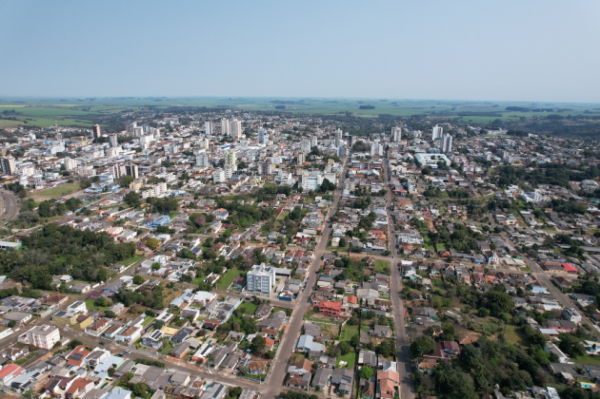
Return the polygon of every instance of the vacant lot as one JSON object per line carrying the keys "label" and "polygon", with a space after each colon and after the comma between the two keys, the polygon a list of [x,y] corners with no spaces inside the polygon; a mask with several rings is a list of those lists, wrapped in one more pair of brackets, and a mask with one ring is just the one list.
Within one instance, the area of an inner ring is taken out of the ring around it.
{"label": "vacant lot", "polygon": [[375,261],[375,272],[389,275],[390,273],[390,263],[391,262],[378,259],[376,260]]}
{"label": "vacant lot", "polygon": [[226,290],[231,284],[235,278],[239,275],[240,271],[237,267],[228,270],[225,274],[220,277],[216,284],[217,289],[222,290]]}
{"label": "vacant lot", "polygon": [[72,193],[80,190],[79,183],[69,183],[41,191],[35,194],[35,196],[55,199],[63,196],[64,195]]}

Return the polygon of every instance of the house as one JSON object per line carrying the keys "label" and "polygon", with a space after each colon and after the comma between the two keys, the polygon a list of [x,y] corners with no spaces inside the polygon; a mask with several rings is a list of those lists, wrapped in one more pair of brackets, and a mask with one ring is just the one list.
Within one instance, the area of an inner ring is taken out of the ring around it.
{"label": "house", "polygon": [[562,315],[565,320],[571,321],[575,323],[580,323],[582,319],[581,315],[574,309],[572,308],[567,308],[563,310]]}
{"label": "house", "polygon": [[379,392],[381,398],[393,398],[395,393],[400,382],[399,378],[399,374],[395,371],[391,370],[386,371],[377,373],[377,380],[379,384]]}
{"label": "house", "polygon": [[301,375],[306,373],[310,374],[312,370],[312,367],[314,363],[304,358],[300,358],[295,361],[289,364],[287,372],[290,374],[299,374]]}
{"label": "house", "polygon": [[223,399],[227,392],[227,387],[221,384],[217,383],[212,383],[204,392],[200,398],[201,399]]}
{"label": "house", "polygon": [[324,301],[320,301],[318,305],[319,312],[326,315],[333,316],[339,316],[341,312],[342,308],[342,303],[340,302]]}
{"label": "house", "polygon": [[314,389],[318,387],[322,390],[326,388],[329,380],[333,374],[333,369],[320,367],[316,371],[313,379],[311,385]]}
{"label": "house", "polygon": [[384,338],[389,338],[393,335],[392,334],[390,327],[388,326],[375,325],[373,329],[369,331],[369,335]]}
{"label": "house", "polygon": [[145,334],[142,338],[142,345],[153,348],[154,349],[159,349],[162,345],[162,339],[163,335],[162,331],[158,330],[156,330]]}
{"label": "house", "polygon": [[113,388],[107,395],[102,397],[102,399],[131,399],[132,397],[132,391],[116,386],[118,387]]}
{"label": "house", "polygon": [[460,353],[460,348],[457,342],[453,341],[443,341],[441,342],[437,342],[436,345],[436,352],[441,351],[445,352],[448,356],[449,357],[457,357]]}
{"label": "house", "polygon": [[255,313],[255,316],[259,318],[264,318],[268,317],[273,309],[274,308],[270,305],[265,303],[266,304],[261,304],[257,309]]}
{"label": "house", "polygon": [[325,346],[319,343],[313,342],[313,337],[309,335],[301,335],[296,344],[296,351],[305,351],[303,352],[318,351],[322,352],[325,350]]}
{"label": "house", "polygon": [[310,383],[312,375],[311,373],[306,373],[304,374],[289,374],[288,378],[285,384],[287,387],[308,390]]}
{"label": "house", "polygon": [[333,372],[331,380],[331,384],[336,388],[336,392],[341,392],[345,394],[349,394],[352,392],[353,372],[354,371],[342,368],[341,369],[337,369]]}
{"label": "house", "polygon": [[416,360],[416,369],[421,372],[424,373],[428,374],[432,374],[435,369],[437,366],[437,359],[421,358]]}
{"label": "house", "polygon": [[67,364],[71,366],[82,366],[83,362],[86,358],[91,352],[83,345],[78,345],[66,358]]}

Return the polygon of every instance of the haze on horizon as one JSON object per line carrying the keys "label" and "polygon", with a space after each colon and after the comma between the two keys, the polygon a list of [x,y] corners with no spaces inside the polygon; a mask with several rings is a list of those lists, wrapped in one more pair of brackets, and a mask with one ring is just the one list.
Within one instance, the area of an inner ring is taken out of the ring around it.
{"label": "haze on horizon", "polygon": [[215,2],[182,0],[175,3],[151,0],[87,2],[69,0],[60,2],[4,0],[0,2],[0,47],[2,51],[0,96],[85,96],[288,97],[330,97],[576,102],[600,102],[600,82],[597,71],[600,60],[600,25],[596,22],[600,11],[600,2],[592,0],[569,2],[555,0],[487,2],[468,0],[458,2],[340,1],[321,2],[239,1]]}

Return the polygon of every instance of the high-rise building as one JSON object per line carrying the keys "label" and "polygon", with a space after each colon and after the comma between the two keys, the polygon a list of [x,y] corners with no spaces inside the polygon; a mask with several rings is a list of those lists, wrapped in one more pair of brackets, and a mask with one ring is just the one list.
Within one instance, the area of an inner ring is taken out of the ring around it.
{"label": "high-rise building", "polygon": [[206,154],[202,153],[196,157],[196,165],[202,167],[209,167],[209,158]]}
{"label": "high-rise building", "polygon": [[230,128],[229,126],[230,131],[230,135],[234,138],[241,138],[242,132],[242,122],[236,119],[233,119],[230,123]]}
{"label": "high-rise building", "polygon": [[260,127],[258,131],[258,143],[261,145],[266,145],[267,143],[268,138],[268,134],[267,130],[261,127]]}
{"label": "high-rise building", "polygon": [[211,122],[207,121],[206,123],[205,121],[205,134],[208,135],[213,135],[212,126]]}
{"label": "high-rise building", "polygon": [[392,141],[396,143],[401,141],[402,133],[402,128],[400,127],[392,127],[392,131],[391,135],[392,137]]}
{"label": "high-rise building", "polygon": [[302,177],[301,185],[303,189],[303,191],[307,192],[312,190],[316,191],[323,182],[323,178],[322,174],[318,171],[311,171],[313,172],[304,171]]}
{"label": "high-rise building", "polygon": [[453,152],[452,151],[452,143],[453,139],[451,135],[449,134],[445,134],[442,139],[442,152],[447,153]]}
{"label": "high-rise building", "polygon": [[122,177],[127,175],[127,171],[125,165],[123,164],[117,164],[119,163],[112,165],[111,172],[115,180],[120,180]]}
{"label": "high-rise building", "polygon": [[130,165],[126,165],[126,175],[134,177],[134,179],[140,178],[139,177],[138,166],[134,164],[128,164]]}
{"label": "high-rise building", "polygon": [[234,150],[230,150],[225,153],[225,166],[231,166],[236,165],[236,154]]}
{"label": "high-rise building", "polygon": [[223,169],[219,168],[213,172],[213,182],[216,183],[224,182],[226,181],[225,172]]}
{"label": "high-rise building", "polygon": [[133,136],[136,137],[140,137],[144,135],[144,132],[143,127],[134,127],[133,130]]}
{"label": "high-rise building", "polygon": [[264,263],[258,265],[254,265],[251,270],[247,274],[247,284],[246,288],[248,291],[261,292],[269,294],[272,290],[275,283],[276,277],[276,271],[274,267],[268,266]]}
{"label": "high-rise building", "polygon": [[309,152],[311,151],[310,140],[308,139],[303,139],[301,142],[301,150],[305,152]]}
{"label": "high-rise building", "polygon": [[371,143],[371,155],[376,155],[383,156],[383,145],[378,141],[380,140],[376,139]]}
{"label": "high-rise building", "polygon": [[258,163],[258,174],[261,175],[268,175],[272,174],[273,170],[273,165],[270,159],[266,161]]}
{"label": "high-rise building", "polygon": [[207,138],[203,138],[199,140],[199,145],[201,149],[208,149],[210,144],[209,140]]}
{"label": "high-rise building", "polygon": [[228,119],[224,118],[221,121],[221,134],[225,136],[230,135],[230,124]]}
{"label": "high-rise building", "polygon": [[435,125],[432,129],[432,141],[442,138],[443,132],[443,127],[441,126]]}
{"label": "high-rise building", "polygon": [[315,136],[311,136],[310,139],[310,146],[312,150],[312,147],[316,147],[318,144],[318,138]]}
{"label": "high-rise building", "polygon": [[77,159],[73,159],[69,157],[65,157],[64,160],[65,169],[68,171],[69,171],[73,170],[77,168]]}
{"label": "high-rise building", "polygon": [[339,147],[341,142],[342,142],[342,134],[343,134],[341,129],[337,129],[335,132],[335,146],[338,147]]}
{"label": "high-rise building", "polygon": [[137,122],[133,122],[133,123],[127,125],[127,129],[128,133],[133,134],[134,130],[137,126]]}
{"label": "high-rise building", "polygon": [[102,137],[101,128],[99,124],[95,124],[92,128],[92,138],[95,139]]}
{"label": "high-rise building", "polygon": [[7,156],[9,157],[3,157],[0,161],[0,168],[3,174],[8,175],[15,174],[17,171],[16,162],[14,158],[11,156]]}
{"label": "high-rise building", "polygon": [[305,154],[303,153],[299,153],[297,156],[297,165],[301,165],[304,164],[305,160]]}
{"label": "high-rise building", "polygon": [[337,147],[337,156],[341,158],[344,157],[345,157],[345,146],[343,141],[340,146]]}
{"label": "high-rise building", "polygon": [[116,134],[111,134],[113,135],[109,135],[109,146],[112,148],[118,147],[118,138]]}

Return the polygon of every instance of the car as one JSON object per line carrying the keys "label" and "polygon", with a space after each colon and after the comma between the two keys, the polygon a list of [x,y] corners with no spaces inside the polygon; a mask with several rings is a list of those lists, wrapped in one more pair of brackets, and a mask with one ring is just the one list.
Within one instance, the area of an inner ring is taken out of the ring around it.
{"label": "car", "polygon": [[101,341],[99,344],[103,346],[105,345],[105,343]]}
{"label": "car", "polygon": [[246,297],[245,300],[247,301],[251,301],[251,298],[250,297]]}
{"label": "car", "polygon": [[123,357],[125,355],[122,351],[120,354],[119,352],[119,356]]}

